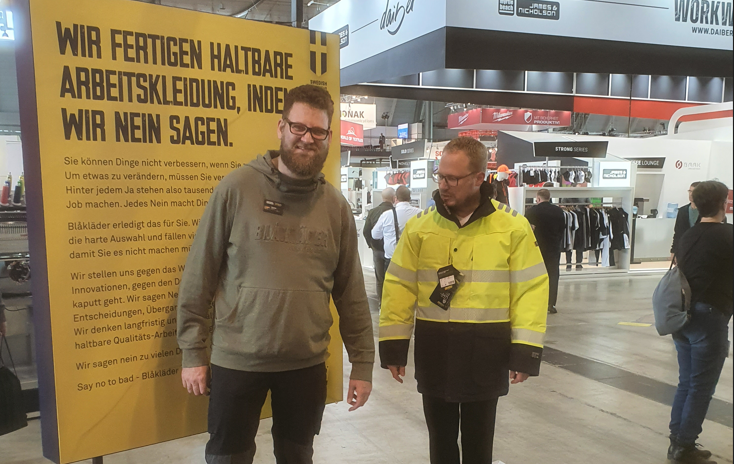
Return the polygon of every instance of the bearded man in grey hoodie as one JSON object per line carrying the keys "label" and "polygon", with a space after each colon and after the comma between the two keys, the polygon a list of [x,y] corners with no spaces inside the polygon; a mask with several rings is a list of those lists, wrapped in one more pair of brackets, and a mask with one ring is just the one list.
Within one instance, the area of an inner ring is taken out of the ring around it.
{"label": "bearded man in grey hoodie", "polygon": [[[357,247],[357,232],[350,206],[338,189],[327,183],[321,173],[332,137],[330,127],[335,104],[326,90],[308,84],[288,91],[277,130],[281,150],[272,150],[226,176],[215,189],[201,219],[180,283],[178,306],[178,343],[183,352],[182,384],[192,395],[210,394],[208,431],[211,435],[204,454],[208,464],[252,464],[259,416],[269,390],[272,397],[274,453],[278,464],[312,464],[314,435],[319,432],[326,399],[326,362],[332,318],[328,303],[332,297],[339,315],[339,329],[352,366],[347,397],[351,412],[364,405],[370,395],[374,348],[372,326]],[[209,308],[214,303],[211,358],[208,353]]]}

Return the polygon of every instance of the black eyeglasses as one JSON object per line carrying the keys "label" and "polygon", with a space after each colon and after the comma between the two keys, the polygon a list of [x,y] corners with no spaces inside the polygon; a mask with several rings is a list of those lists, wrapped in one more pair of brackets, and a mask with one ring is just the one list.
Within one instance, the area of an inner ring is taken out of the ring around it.
{"label": "black eyeglasses", "polygon": [[315,140],[324,141],[332,131],[316,127],[312,128],[300,123],[296,123],[292,122],[285,118],[282,119],[289,125],[289,129],[292,134],[298,136],[303,137],[306,133],[310,132],[313,139]]}
{"label": "black eyeglasses", "polygon": [[472,175],[477,174],[477,172],[473,172],[461,177],[447,176],[438,173],[434,173],[432,176],[435,182],[439,184],[443,181],[447,182],[447,185],[451,187],[455,187],[458,185],[459,181]]}

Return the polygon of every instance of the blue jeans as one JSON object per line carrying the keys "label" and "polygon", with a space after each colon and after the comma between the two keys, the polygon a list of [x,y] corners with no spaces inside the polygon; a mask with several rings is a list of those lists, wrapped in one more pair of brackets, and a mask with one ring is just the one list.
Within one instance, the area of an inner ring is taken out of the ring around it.
{"label": "blue jeans", "polygon": [[728,353],[728,326],[729,318],[712,306],[702,303],[696,303],[692,310],[691,320],[679,331],[673,337],[678,355],[679,371],[679,382],[672,409],[670,427],[671,434],[682,446],[694,444],[702,431],[702,425],[721,373],[725,359]]}

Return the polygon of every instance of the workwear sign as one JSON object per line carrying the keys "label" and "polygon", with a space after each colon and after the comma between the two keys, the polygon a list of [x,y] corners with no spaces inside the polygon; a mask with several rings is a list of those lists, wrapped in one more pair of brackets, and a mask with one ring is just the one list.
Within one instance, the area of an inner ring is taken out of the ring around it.
{"label": "workwear sign", "polygon": [[[176,302],[181,273],[200,218],[214,188],[223,177],[268,150],[278,148],[276,129],[288,90],[309,83],[327,88],[336,102],[339,94],[338,35],[313,34],[309,31],[136,2],[117,0],[24,0],[14,12],[32,259],[44,454],[57,463],[73,462],[206,431],[207,398],[189,396],[181,384],[181,356],[176,343]],[[333,331],[329,362],[329,402],[342,399],[342,347],[338,331]],[[325,170],[327,180],[339,182],[339,143],[334,143]],[[338,116],[331,127],[339,134]]]}

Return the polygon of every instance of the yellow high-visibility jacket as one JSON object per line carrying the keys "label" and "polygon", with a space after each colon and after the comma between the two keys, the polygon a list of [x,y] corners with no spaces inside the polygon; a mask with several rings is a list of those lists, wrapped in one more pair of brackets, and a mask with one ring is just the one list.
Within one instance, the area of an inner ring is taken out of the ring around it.
{"label": "yellow high-visibility jacket", "polygon": [[[445,209],[438,193],[434,194],[435,205],[408,221],[387,271],[383,290],[379,329],[381,365],[405,366],[411,337],[415,332],[415,360],[418,389],[421,393],[460,402],[479,401],[507,394],[509,370],[538,375],[546,326],[548,295],[548,277],[534,234],[527,220],[509,207],[488,198],[488,184],[483,184],[483,201],[464,227]],[[437,270],[451,264],[464,275],[447,311],[428,300],[438,283]]]}

